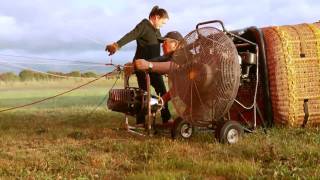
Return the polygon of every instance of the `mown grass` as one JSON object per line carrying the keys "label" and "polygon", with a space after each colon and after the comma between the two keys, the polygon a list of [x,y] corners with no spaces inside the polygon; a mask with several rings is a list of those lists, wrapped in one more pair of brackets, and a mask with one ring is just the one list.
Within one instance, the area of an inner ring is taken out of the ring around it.
{"label": "mown grass", "polygon": [[[107,111],[104,104],[96,109],[96,107],[105,96],[106,92],[111,83],[104,80],[94,85],[61,98],[53,104],[45,103],[34,107],[0,113],[0,173],[1,179],[11,179],[15,178],[22,179],[293,179],[318,179],[320,175],[320,130],[316,128],[299,129],[279,128],[269,129],[267,136],[260,128],[254,133],[245,135],[244,139],[236,145],[225,145],[217,143],[211,133],[199,133],[189,141],[172,140],[168,134],[162,134],[151,137],[142,137],[131,134],[121,129],[123,121],[123,115],[113,112]],[[0,107],[5,108],[17,103],[24,103],[37,98],[43,97],[72,86],[71,82],[65,84],[57,82],[57,86],[52,85],[49,89],[43,84],[37,88],[27,85],[22,86],[4,87],[0,87]],[[25,96],[22,92],[28,92]]]}

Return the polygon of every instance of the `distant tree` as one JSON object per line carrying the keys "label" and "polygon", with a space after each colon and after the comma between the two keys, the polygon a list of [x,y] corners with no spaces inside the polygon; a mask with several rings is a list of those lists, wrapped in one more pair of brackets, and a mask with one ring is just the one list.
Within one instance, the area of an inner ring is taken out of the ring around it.
{"label": "distant tree", "polygon": [[61,77],[53,76],[56,75],[61,76],[65,76],[65,74],[61,72],[47,71],[48,74],[54,74],[52,75],[48,75],[48,79],[61,79]]}
{"label": "distant tree", "polygon": [[64,76],[65,74],[61,72],[49,71],[46,72],[48,73],[58,75]]}
{"label": "distant tree", "polygon": [[46,74],[38,72],[36,72],[29,70],[24,70],[20,72],[19,75],[21,81],[36,80],[45,80],[49,79],[49,76]]}
{"label": "distant tree", "polygon": [[86,73],[83,73],[82,72],[81,77],[94,77],[94,78],[99,76],[95,73],[93,72],[84,72]]}
{"label": "distant tree", "polygon": [[[57,77],[60,76],[79,77],[85,77],[94,78],[99,77],[97,76],[99,75],[94,72],[88,72],[82,73],[79,71],[74,71],[67,73],[58,72],[52,71],[47,71],[47,74],[38,72],[36,72],[29,70],[22,70],[19,74],[19,76],[15,76],[19,79],[19,77],[21,81],[38,80],[54,80],[64,78],[62,77]],[[9,76],[13,76],[12,74]],[[55,76],[56,75],[58,76]]]}
{"label": "distant tree", "polygon": [[0,74],[0,80],[3,81],[18,81],[19,79],[19,75],[18,77],[15,73],[11,72],[8,72]]}
{"label": "distant tree", "polygon": [[80,77],[81,75],[80,71],[73,71],[71,72],[66,74],[67,76],[74,77]]}
{"label": "distant tree", "polygon": [[48,75],[43,73],[35,72],[32,74],[34,75],[34,79],[37,80],[45,80],[49,79]]}
{"label": "distant tree", "polygon": [[34,72],[29,70],[22,70],[19,74],[20,80],[23,81],[34,80]]}

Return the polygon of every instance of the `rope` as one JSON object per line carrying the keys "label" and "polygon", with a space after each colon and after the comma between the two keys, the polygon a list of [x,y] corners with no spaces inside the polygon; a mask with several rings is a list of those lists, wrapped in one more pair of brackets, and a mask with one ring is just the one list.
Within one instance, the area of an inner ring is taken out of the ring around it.
{"label": "rope", "polygon": [[101,76],[90,81],[81,85],[64,92],[57,94],[53,96],[52,96],[39,100],[26,104],[9,108],[2,110],[0,110],[0,113],[13,110],[22,108],[34,105],[42,102],[47,101],[54,98],[58,97],[71,92],[81,88],[98,80],[104,77],[108,76],[116,71],[118,71],[118,69],[114,69],[114,70]]}
{"label": "rope", "polygon": [[[87,114],[85,120],[87,120],[97,109],[97,108],[101,106],[107,98],[108,97],[108,93],[103,97],[103,98],[99,104],[89,113]],[[120,70],[117,76],[117,78],[111,87],[108,92],[113,89],[115,86],[120,77],[120,75],[121,71]]]}
{"label": "rope", "polygon": [[23,64],[38,65],[53,65],[70,66],[81,66],[96,67],[105,66],[105,64],[89,64],[73,63],[55,63],[51,62],[53,63],[43,62],[26,62],[12,61],[4,60],[0,60],[0,62],[7,63]]}
{"label": "rope", "polygon": [[[16,67],[16,68],[29,70],[31,71],[40,73],[45,74],[51,76],[62,78],[84,78],[86,77],[81,77],[69,76],[59,75],[46,72],[42,71],[32,68],[25,66],[19,65],[15,65],[7,63],[5,63],[0,60],[0,64],[11,67]],[[106,63],[108,64],[104,64],[104,66],[113,66],[115,68],[126,67],[126,66],[111,64],[113,63]],[[86,71],[86,69],[84,70],[80,70],[82,71]],[[119,68],[118,70],[120,70]]]}
{"label": "rope", "polygon": [[63,78],[78,78],[80,77],[67,76],[54,74],[46,72],[45,72],[31,68],[24,66],[18,65],[14,65],[6,63],[4,63],[0,62],[0,64],[12,67],[16,67],[20,69],[24,69],[29,70],[31,71],[40,73],[56,77]]}
{"label": "rope", "polygon": [[76,33],[76,34],[86,39],[91,41],[92,42],[97,43],[95,44],[105,46],[105,43],[96,39],[93,38],[87,35],[87,36],[83,34],[81,34],[77,32]]}
{"label": "rope", "polygon": [[[98,45],[106,46],[105,45],[105,43],[95,38],[94,39],[90,33],[90,35],[87,33],[82,33],[79,31],[78,30],[74,31],[74,25],[79,25],[83,28],[84,28],[83,25],[75,22],[65,22],[65,25],[70,27],[71,28],[73,29],[66,28],[63,30],[67,30],[69,33],[74,34],[75,34],[84,38]],[[86,27],[88,27],[87,25]]]}
{"label": "rope", "polygon": [[93,64],[106,65],[103,63],[88,61],[76,60],[64,59],[48,58],[41,57],[27,56],[18,55],[4,54],[0,54],[0,56],[9,57],[23,58],[28,59],[34,59],[32,60],[36,59],[40,60],[55,61],[66,62],[66,61],[70,62],[74,62],[86,64]]}

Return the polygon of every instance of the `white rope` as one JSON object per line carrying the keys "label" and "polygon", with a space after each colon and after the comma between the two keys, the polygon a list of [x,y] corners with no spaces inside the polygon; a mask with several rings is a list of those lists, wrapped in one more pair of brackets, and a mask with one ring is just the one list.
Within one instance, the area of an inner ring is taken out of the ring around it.
{"label": "white rope", "polygon": [[74,30],[75,26],[73,25],[79,25],[81,26],[81,30],[84,30],[84,28],[92,27],[90,26],[83,26],[83,23],[72,22],[68,21],[70,22],[65,22],[64,24],[72,29],[67,28],[63,29],[65,30],[72,34],[75,34],[94,43],[98,45],[102,45],[104,48],[105,44],[105,43],[97,39],[92,37],[92,35],[88,36],[90,35],[82,33],[77,29],[76,31]]}
{"label": "white rope", "polygon": [[74,63],[68,63],[70,62],[62,63],[54,63],[38,62],[26,62],[12,61],[4,60],[0,60],[1,63],[5,63],[10,64],[14,63],[15,64],[21,64],[38,65],[53,65],[70,66],[80,66],[97,67],[104,67],[105,65],[92,64],[88,64]]}
{"label": "white rope", "polygon": [[89,36],[83,35],[85,34],[81,34],[78,32],[76,32],[76,34],[88,40],[90,40],[90,41],[95,43],[99,45],[105,46],[105,42],[104,44],[103,42],[93,38]]}
{"label": "white rope", "polygon": [[38,70],[24,66],[18,65],[14,65],[6,63],[4,63],[0,62],[0,64],[6,65],[7,66],[16,67],[16,68],[29,70],[31,71],[40,73],[56,77],[65,78],[82,78],[84,77],[79,77],[69,76],[59,75],[46,72]]}
{"label": "white rope", "polygon": [[104,63],[102,63],[91,61],[74,60],[66,59],[49,58],[42,57],[26,56],[19,55],[5,54],[0,54],[0,56],[7,57],[23,58],[26,59],[32,59],[33,61],[38,60],[54,61],[69,62],[76,63],[87,64],[91,64],[104,65]]}

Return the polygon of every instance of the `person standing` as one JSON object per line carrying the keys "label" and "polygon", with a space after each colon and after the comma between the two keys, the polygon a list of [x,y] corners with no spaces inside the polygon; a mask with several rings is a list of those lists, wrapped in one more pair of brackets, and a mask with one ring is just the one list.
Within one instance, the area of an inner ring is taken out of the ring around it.
{"label": "person standing", "polygon": [[[166,10],[157,6],[154,6],[151,11],[148,19],[144,19],[139,23],[137,24],[135,28],[125,35],[119,40],[113,43],[106,46],[106,51],[109,52],[109,55],[112,55],[125,45],[130,42],[136,40],[137,46],[135,54],[133,61],[137,59],[151,59],[160,56],[160,44],[162,39],[160,31],[161,27],[166,24],[169,19],[169,16]],[[155,88],[156,93],[161,96],[166,93],[165,85],[160,74],[150,76],[151,83],[157,81],[156,86],[154,84],[150,84]],[[146,76],[145,72],[137,71],[135,73],[137,78],[139,89],[147,90],[146,78],[144,77]],[[136,116],[137,124],[141,124],[145,122],[145,114],[141,112]],[[168,121],[171,117],[170,113],[165,114],[161,113],[163,121]]]}

